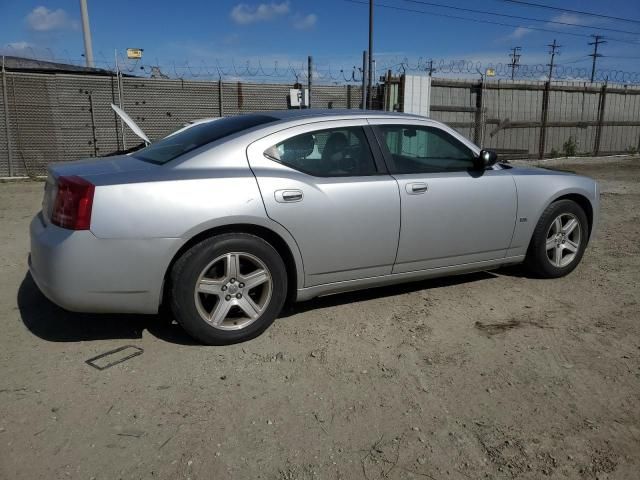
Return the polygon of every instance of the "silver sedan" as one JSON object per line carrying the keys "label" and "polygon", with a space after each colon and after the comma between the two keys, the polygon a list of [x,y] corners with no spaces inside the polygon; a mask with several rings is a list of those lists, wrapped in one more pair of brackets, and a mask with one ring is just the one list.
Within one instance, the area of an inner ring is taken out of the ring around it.
{"label": "silver sedan", "polygon": [[301,110],[272,112],[200,121],[129,155],[60,164],[49,167],[42,210],[31,222],[30,272],[44,295],[67,310],[87,312],[157,313],[163,303],[170,305],[177,320],[193,337],[206,344],[232,343],[254,337],[266,329],[278,315],[286,301],[301,301],[327,294],[481,270],[522,263],[536,276],[552,278],[566,275],[579,264],[598,219],[599,193],[597,183],[588,178],[543,169],[521,168],[498,162],[494,152],[481,149],[444,124],[419,116],[383,112]]}

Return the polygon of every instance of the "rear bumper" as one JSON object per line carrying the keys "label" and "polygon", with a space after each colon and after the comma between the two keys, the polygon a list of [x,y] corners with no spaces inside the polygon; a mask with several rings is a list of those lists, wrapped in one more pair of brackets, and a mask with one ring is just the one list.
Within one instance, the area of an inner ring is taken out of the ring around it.
{"label": "rear bumper", "polygon": [[164,275],[177,239],[100,239],[89,231],[74,231],[63,229],[51,224],[46,224],[39,213],[32,221],[30,226],[31,252],[29,256],[29,269],[34,280],[44,295],[54,303],[67,310],[80,312],[103,313],[157,313],[160,302]]}

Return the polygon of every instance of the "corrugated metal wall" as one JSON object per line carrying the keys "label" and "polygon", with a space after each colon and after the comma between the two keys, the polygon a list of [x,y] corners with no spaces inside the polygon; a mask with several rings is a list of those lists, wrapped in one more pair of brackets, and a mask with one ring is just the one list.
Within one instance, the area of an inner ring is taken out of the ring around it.
{"label": "corrugated metal wall", "polygon": [[[44,174],[48,163],[106,154],[139,144],[140,140],[125,126],[124,130],[109,105],[119,103],[118,79],[114,77],[61,74],[5,73],[5,79],[11,149],[13,176]],[[529,157],[538,156],[544,82],[486,81],[481,91],[482,110],[478,110],[479,82],[433,79],[431,93],[431,116],[451,125],[464,135],[487,147],[516,152],[516,156]],[[287,101],[290,86],[283,84],[257,84],[233,82],[190,81],[125,77],[121,79],[122,106],[152,140],[160,138],[193,119],[258,111],[288,108]],[[595,149],[602,86],[580,83],[554,82],[550,92],[544,155],[563,152],[563,145],[570,137],[576,142],[578,153],[589,153]],[[607,121],[640,123],[640,94],[640,87],[617,88],[607,91],[602,119],[606,123],[600,128],[599,153],[631,151],[640,147],[640,125],[606,125]],[[312,89],[312,105],[317,108],[358,108],[361,100],[361,87],[345,85],[318,85]],[[9,176],[9,154],[3,95],[0,95],[0,176]],[[571,126],[558,126],[557,122],[586,122]],[[563,85],[571,86],[570,91],[553,90]]]}

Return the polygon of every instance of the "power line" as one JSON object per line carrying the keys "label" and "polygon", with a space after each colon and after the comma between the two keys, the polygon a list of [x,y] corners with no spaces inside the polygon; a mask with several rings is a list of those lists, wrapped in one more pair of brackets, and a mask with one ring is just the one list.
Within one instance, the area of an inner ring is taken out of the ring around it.
{"label": "power line", "polygon": [[607,43],[602,36],[598,35],[593,35],[594,42],[589,42],[589,45],[594,45],[594,52],[588,55],[593,59],[592,63],[591,82],[592,84],[595,77],[596,63],[596,59],[603,56],[602,54],[598,54],[598,47],[600,44]]}
{"label": "power line", "polygon": [[[572,32],[565,32],[556,30],[513,24],[499,22],[488,20],[477,19],[447,14],[402,7],[380,3],[374,3],[374,5],[383,8],[400,11],[422,14],[432,16],[436,16],[461,20],[478,23],[488,24],[514,28],[524,28],[530,30],[554,33],[560,35],[567,35],[584,38],[591,38],[591,35]],[[606,37],[611,41],[636,45],[640,45],[640,42],[637,42],[621,39]],[[368,2],[360,0],[343,0],[343,1],[356,4],[364,5],[368,5]]]}
{"label": "power line", "polygon": [[640,32],[635,32],[605,27],[596,27],[574,23],[552,20],[541,19],[515,15],[466,8],[447,5],[445,4],[435,3],[419,0],[403,0],[405,2],[430,6],[474,13],[484,14],[515,19],[540,22],[565,26],[570,26],[582,28],[589,28],[597,30],[604,30],[633,35],[640,35]]}
{"label": "power line", "polygon": [[518,4],[535,7],[560,11],[583,15],[609,19],[614,20],[640,24],[640,20],[634,19],[624,18],[606,15],[593,12],[582,11],[578,10],[574,10],[558,7],[519,0],[498,0],[504,2]]}

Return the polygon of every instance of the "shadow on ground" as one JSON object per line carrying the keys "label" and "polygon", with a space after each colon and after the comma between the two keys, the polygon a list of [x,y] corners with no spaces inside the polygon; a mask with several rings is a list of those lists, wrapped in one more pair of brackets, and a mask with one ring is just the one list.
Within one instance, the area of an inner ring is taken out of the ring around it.
{"label": "shadow on ground", "polygon": [[[68,312],[56,306],[41,293],[28,272],[18,290],[17,302],[22,320],[29,331],[40,338],[52,342],[74,342],[113,339],[140,339],[144,330],[161,340],[182,345],[198,345],[168,314],[159,315],[107,314],[88,314]],[[285,318],[308,311],[382,298],[391,297],[414,292],[497,278],[496,274],[488,272],[479,272],[462,275],[419,281],[331,295],[289,305],[281,313],[280,318]],[[500,269],[499,274],[513,276],[521,276],[519,269]]]}
{"label": "shadow on ground", "polygon": [[52,342],[74,342],[113,339],[138,339],[142,337],[142,333],[145,329],[151,334],[159,339],[172,343],[184,345],[192,345],[196,344],[179,325],[172,321],[169,316],[157,315],[92,314],[85,314],[68,312],[58,307],[48,300],[39,290],[28,272],[18,289],[17,302],[22,320],[29,331],[40,338]]}
{"label": "shadow on ground", "polygon": [[[391,297],[423,290],[428,290],[496,278],[499,276],[490,272],[477,272],[462,275],[438,278],[367,289],[320,297],[304,302],[293,304],[286,308],[280,316],[284,317],[297,314],[312,310],[382,298]],[[517,276],[517,271],[513,270],[507,274]]]}

